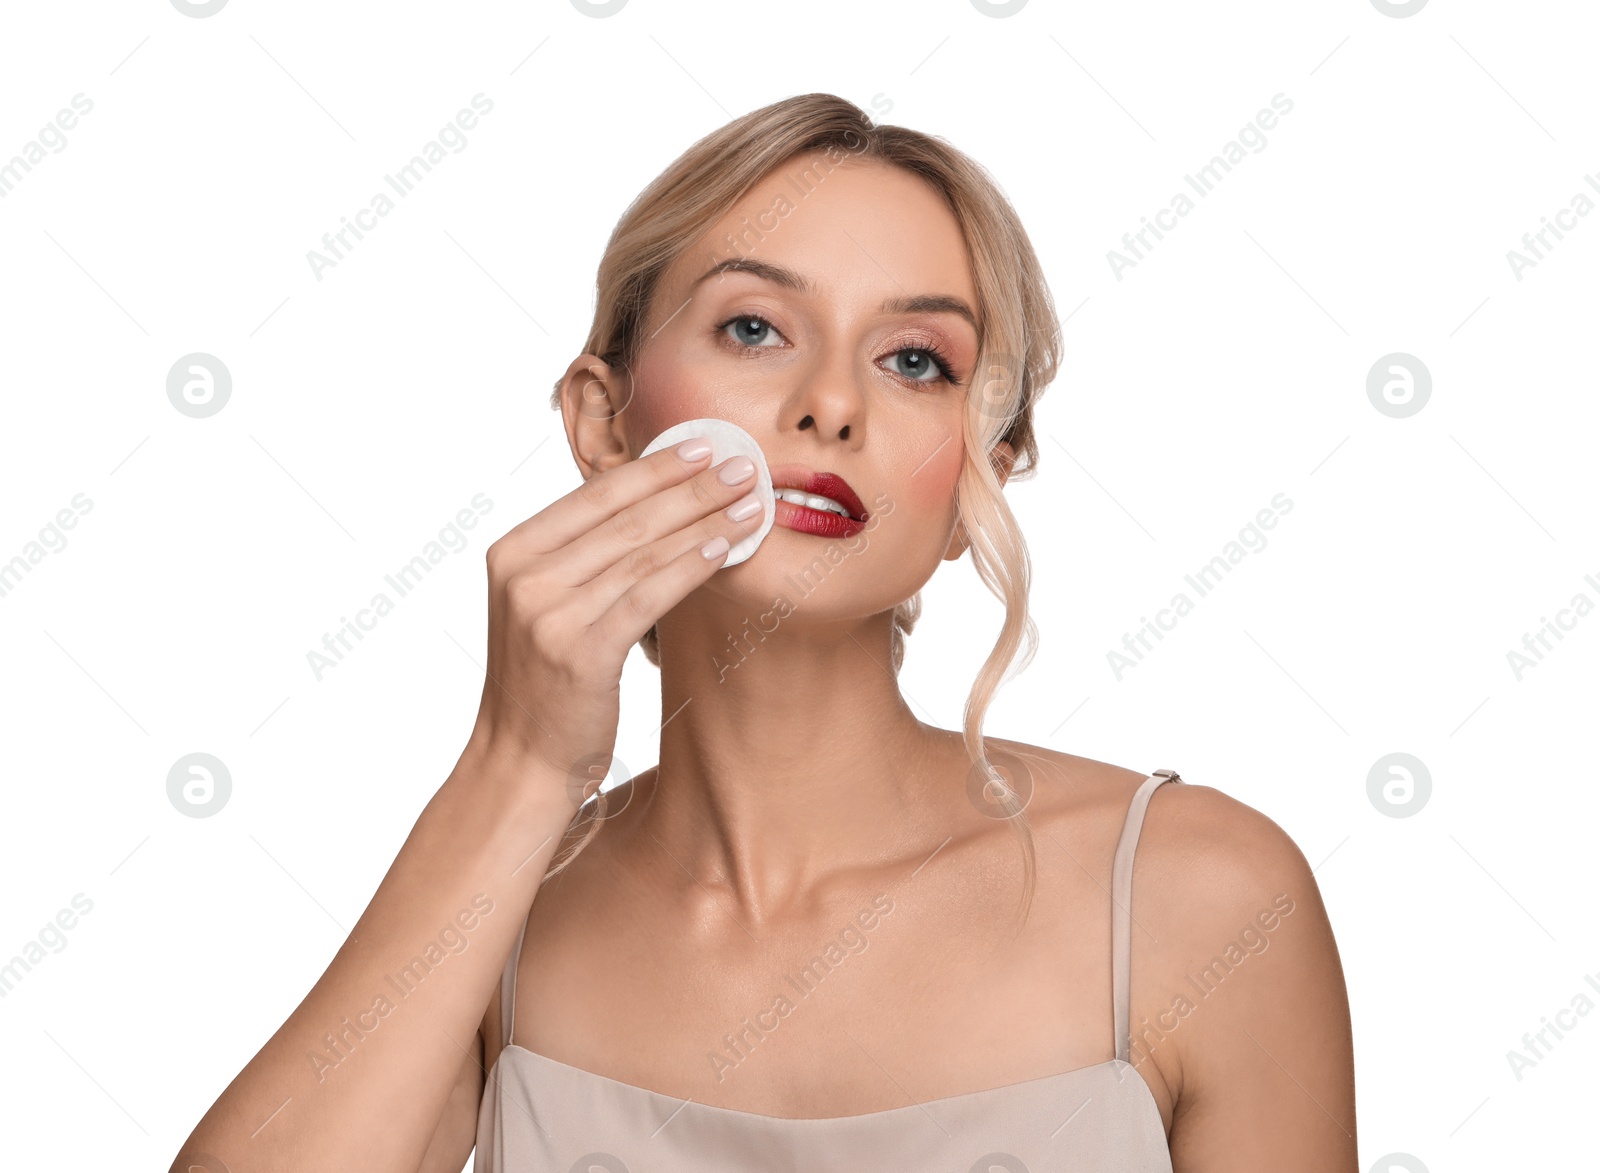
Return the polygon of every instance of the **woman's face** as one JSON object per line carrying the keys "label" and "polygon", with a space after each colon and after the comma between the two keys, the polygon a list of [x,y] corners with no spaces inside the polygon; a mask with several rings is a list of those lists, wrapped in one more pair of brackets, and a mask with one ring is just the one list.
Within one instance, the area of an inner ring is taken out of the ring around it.
{"label": "woman's face", "polygon": [[849,537],[806,533],[800,509],[780,505],[778,520],[754,557],[715,576],[704,589],[764,609],[785,598],[800,615],[821,619],[871,614],[888,609],[921,589],[948,551],[957,520],[954,489],[964,456],[962,426],[977,353],[977,300],[959,224],[934,189],[910,172],[847,154],[818,152],[781,165],[667,270],[657,291],[621,424],[633,457],[668,426],[696,417],[720,417],[752,434],[774,471],[794,465],[843,477],[869,515],[865,529]]}

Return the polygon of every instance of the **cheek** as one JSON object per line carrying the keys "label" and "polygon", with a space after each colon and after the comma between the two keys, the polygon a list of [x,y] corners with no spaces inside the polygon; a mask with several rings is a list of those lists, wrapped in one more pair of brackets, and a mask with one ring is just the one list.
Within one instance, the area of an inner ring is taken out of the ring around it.
{"label": "cheek", "polygon": [[633,373],[634,393],[626,409],[628,419],[625,426],[634,453],[640,452],[662,431],[686,420],[700,418],[725,418],[720,407],[716,384],[706,378],[691,365],[674,360],[658,347],[649,350]]}
{"label": "cheek", "polygon": [[909,467],[916,470],[903,485],[907,503],[919,517],[954,517],[956,512],[955,501],[956,486],[964,458],[963,440],[960,431],[952,432],[931,457],[917,459]]}

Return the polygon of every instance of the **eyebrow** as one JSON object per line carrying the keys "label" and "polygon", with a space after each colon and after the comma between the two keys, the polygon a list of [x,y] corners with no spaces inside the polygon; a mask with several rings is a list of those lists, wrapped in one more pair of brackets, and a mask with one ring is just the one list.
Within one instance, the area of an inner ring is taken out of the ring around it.
{"label": "eyebrow", "polygon": [[[728,258],[717,263],[694,282],[692,290],[709,279],[726,272],[744,272],[792,290],[813,296],[818,292],[813,283],[790,269],[752,258]],[[976,315],[963,299],[952,296],[931,294],[887,299],[880,308],[883,313],[897,315],[924,313],[952,313],[965,319],[975,332],[981,335]]]}

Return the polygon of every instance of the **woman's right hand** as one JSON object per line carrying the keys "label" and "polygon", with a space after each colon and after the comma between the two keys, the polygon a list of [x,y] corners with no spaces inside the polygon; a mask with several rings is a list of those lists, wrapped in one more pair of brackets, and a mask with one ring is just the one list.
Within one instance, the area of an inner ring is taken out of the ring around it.
{"label": "woman's right hand", "polygon": [[[693,438],[600,473],[501,536],[487,551],[489,594],[487,670],[481,705],[467,749],[527,777],[561,787],[563,792],[539,797],[575,811],[606,775],[617,733],[621,674],[629,650],[659,618],[724,565],[729,547],[760,527],[762,516],[751,460],[741,455],[709,467],[710,443]],[[728,508],[755,505],[741,521],[729,517]],[[724,477],[745,473],[730,484]],[[702,454],[685,458],[698,445]]]}

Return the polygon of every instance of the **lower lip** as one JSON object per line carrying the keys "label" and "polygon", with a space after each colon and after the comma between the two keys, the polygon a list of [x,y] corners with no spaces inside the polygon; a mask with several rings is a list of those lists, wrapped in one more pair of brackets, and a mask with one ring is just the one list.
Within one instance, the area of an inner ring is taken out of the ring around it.
{"label": "lower lip", "polygon": [[865,530],[866,522],[846,518],[834,513],[798,505],[780,498],[775,501],[775,524],[800,532],[828,538],[845,538]]}

